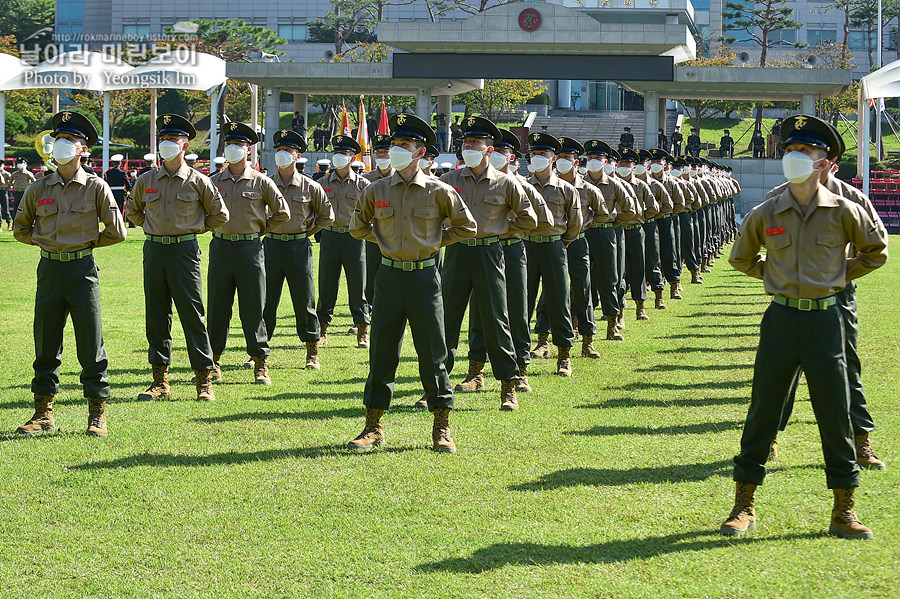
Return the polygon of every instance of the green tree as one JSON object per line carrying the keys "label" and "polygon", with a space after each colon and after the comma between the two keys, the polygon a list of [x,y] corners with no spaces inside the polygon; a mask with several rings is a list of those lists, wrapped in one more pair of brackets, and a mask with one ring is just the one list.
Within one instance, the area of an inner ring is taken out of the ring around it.
{"label": "green tree", "polygon": [[[693,113],[692,119],[695,126],[700,128],[704,117],[720,112],[727,118],[733,112],[749,112],[753,107],[755,103],[747,101],[727,100],[716,100],[704,98],[686,99],[682,101],[689,114]],[[718,67],[733,67],[736,54],[730,49],[720,44],[712,52],[710,56],[698,56],[696,60],[681,63],[685,66]]]}
{"label": "green tree", "polygon": [[[867,35],[867,50],[869,66],[869,70],[881,67],[876,64],[874,54],[875,44],[877,40],[878,17],[877,4],[874,0],[851,0],[853,9],[850,15],[850,26],[864,30]],[[882,0],[882,34],[885,39],[890,21],[900,16],[900,0]]]}
{"label": "green tree", "polygon": [[507,112],[516,106],[523,104],[528,100],[546,91],[548,87],[539,80],[495,79],[489,79],[484,81],[484,89],[469,91],[457,97],[457,101],[465,103],[467,107],[467,114],[473,112],[480,114],[494,121],[498,121],[503,113]]}
{"label": "green tree", "polygon": [[42,46],[52,40],[53,31],[55,20],[55,0],[0,0],[0,31],[4,35],[12,35],[29,49],[33,49],[35,45]]}
{"label": "green tree", "polygon": [[835,10],[840,10],[844,15],[844,19],[842,27],[841,59],[846,61],[848,54],[849,32],[850,31],[851,15],[854,9],[854,0],[830,0],[827,4],[814,10],[818,12],[826,13]]}

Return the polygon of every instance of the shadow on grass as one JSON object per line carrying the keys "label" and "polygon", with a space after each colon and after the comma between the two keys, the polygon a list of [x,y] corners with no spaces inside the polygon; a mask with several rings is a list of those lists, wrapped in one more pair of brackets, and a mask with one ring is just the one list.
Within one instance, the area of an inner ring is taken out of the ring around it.
{"label": "shadow on grass", "polygon": [[734,405],[749,404],[749,395],[745,397],[688,398],[667,400],[655,399],[617,398],[604,401],[599,403],[575,406],[580,409],[601,409],[625,407],[698,407],[718,405]]}
{"label": "shadow on grass", "polygon": [[637,368],[633,370],[636,372],[667,372],[690,371],[694,370],[699,371],[720,371],[738,369],[753,369],[753,364],[732,364],[710,365],[689,365],[667,364],[662,364],[644,368]]}
{"label": "shadow on grass", "polygon": [[292,412],[288,411],[280,412],[250,412],[231,414],[216,417],[194,418],[194,422],[209,424],[250,420],[326,420],[334,418],[354,418],[359,419],[365,415],[365,410],[361,407],[332,409],[328,410]]}
{"label": "shadow on grass", "polygon": [[422,564],[413,569],[419,572],[445,572],[479,574],[507,566],[546,566],[564,564],[588,564],[617,563],[683,552],[698,551],[759,543],[770,543],[823,538],[827,536],[825,532],[782,535],[761,538],[751,537],[740,538],[723,536],[712,531],[695,531],[662,536],[631,539],[589,544],[584,546],[552,545],[533,543],[501,543],[482,548],[465,558],[450,558],[440,561]]}
{"label": "shadow on grass", "polygon": [[723,477],[732,475],[733,463],[730,459],[703,464],[693,464],[635,468],[621,470],[615,469],[575,468],[561,470],[543,475],[539,480],[508,487],[512,491],[541,491],[580,486],[620,486],[644,483],[652,483],[693,482],[702,481],[715,477]]}
{"label": "shadow on grass", "polygon": [[204,467],[218,465],[233,465],[289,459],[315,459],[325,457],[368,455],[380,453],[399,453],[422,449],[417,447],[386,447],[367,453],[357,453],[346,449],[342,446],[322,446],[316,447],[257,451],[253,452],[227,452],[205,455],[167,454],[144,453],[112,460],[92,462],[69,466],[70,470],[116,469],[147,466],[160,467]]}
{"label": "shadow on grass", "polygon": [[713,339],[727,339],[740,337],[757,338],[759,334],[748,332],[732,332],[727,334],[719,333],[707,333],[709,334],[699,333],[667,334],[656,337],[658,339]]}
{"label": "shadow on grass", "polygon": [[749,386],[752,381],[748,380],[730,381],[696,382],[681,384],[650,381],[645,381],[630,383],[616,387],[610,387],[610,389],[614,389],[630,391],[637,391],[649,389],[674,390],[715,389],[734,389]]}
{"label": "shadow on grass", "polygon": [[599,436],[632,435],[674,435],[699,434],[703,435],[736,429],[743,426],[743,421],[722,421],[724,422],[700,423],[689,425],[679,425],[659,427],[615,426],[599,425],[583,431],[570,431],[565,434],[580,436]]}
{"label": "shadow on grass", "polygon": [[745,318],[749,316],[754,316],[758,314],[758,312],[747,312],[743,313],[733,312],[698,312],[691,314],[679,314],[675,317],[682,318],[701,318],[705,317],[722,318]]}
{"label": "shadow on grass", "polygon": [[660,350],[658,350],[658,353],[665,354],[700,353],[720,353],[724,352],[729,353],[755,352],[757,349],[756,345],[751,347],[730,347],[722,348],[700,347],[684,347]]}
{"label": "shadow on grass", "polygon": [[758,331],[760,327],[760,324],[746,323],[722,324],[710,323],[712,324],[701,324],[702,328],[724,328],[728,329],[745,328],[752,328]]}

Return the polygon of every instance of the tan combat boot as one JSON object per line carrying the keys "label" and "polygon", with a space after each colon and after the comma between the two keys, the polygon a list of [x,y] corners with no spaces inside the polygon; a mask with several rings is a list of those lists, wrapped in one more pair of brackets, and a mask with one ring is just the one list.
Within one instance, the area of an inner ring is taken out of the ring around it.
{"label": "tan combat boot", "polygon": [[320,366],[318,354],[318,345],[317,341],[306,341],[306,369],[320,369]]}
{"label": "tan combat boot", "polygon": [[221,354],[219,355],[213,355],[214,366],[213,373],[211,378],[211,382],[224,380],[223,379],[221,367]]}
{"label": "tan combat boot", "polygon": [[691,277],[691,284],[704,284],[701,276],[699,270],[695,269],[690,269]]}
{"label": "tan combat boot", "polygon": [[320,338],[318,341],[318,346],[321,347],[327,345],[327,331],[329,324],[322,322],[320,322],[320,331],[321,329]]}
{"label": "tan combat boot", "polygon": [[872,531],[860,522],[853,509],[854,505],[854,488],[833,489],[834,501],[829,533],[847,539],[874,539]]}
{"label": "tan combat boot", "polygon": [[215,397],[212,385],[212,380],[213,370],[199,370],[195,372],[196,389],[198,401],[214,401]]}
{"label": "tan combat boot", "polygon": [[701,265],[700,272],[703,273],[710,273],[711,271],[710,266],[709,259],[710,258],[706,257],[701,260]]}
{"label": "tan combat boot", "polygon": [[573,311],[572,315],[573,331],[574,335],[574,339],[578,339],[580,337],[580,333],[578,324],[579,324],[577,316]]}
{"label": "tan combat boot", "polygon": [[368,451],[374,448],[385,445],[385,437],[381,420],[384,410],[375,408],[366,407],[365,424],[363,431],[353,440],[348,443],[347,448],[352,450],[361,451]]}
{"label": "tan combat boot", "polygon": [[519,378],[516,384],[516,389],[517,393],[527,392],[531,392],[532,390],[528,380],[527,369],[528,364],[520,364],[518,367],[519,374]]}
{"label": "tan combat boot", "polygon": [[681,294],[682,288],[680,282],[671,282],[670,285],[670,299],[680,300],[683,299]]}
{"label": "tan combat boot", "polygon": [[54,432],[57,430],[53,413],[54,396],[50,395],[46,395],[34,394],[34,406],[35,410],[34,414],[29,421],[16,429],[16,432],[23,435],[32,436],[40,435],[46,432]]}
{"label": "tan combat boot", "polygon": [[106,437],[108,433],[105,412],[106,399],[100,399],[88,398],[89,408],[89,413],[88,426],[86,432],[88,436]]}
{"label": "tan combat boot", "polygon": [[625,328],[624,313],[624,309],[616,316],[616,326],[619,331],[624,331],[626,327]]}
{"label": "tan combat boot", "polygon": [[668,309],[664,302],[663,295],[663,289],[654,290],[655,298],[655,309],[661,310]]}
{"label": "tan combat boot", "polygon": [[167,377],[168,365],[152,365],[152,370],[153,380],[148,389],[138,395],[137,398],[140,401],[163,400],[170,398],[170,387]]}
{"label": "tan combat boot", "polygon": [[503,380],[501,383],[501,400],[500,411],[514,411],[518,410],[518,406],[516,390],[517,383],[516,380]]}
{"label": "tan combat boot", "polygon": [[253,358],[254,362],[254,384],[272,385],[269,375],[269,370],[267,364],[267,356],[259,356]]}
{"label": "tan combat boot", "polygon": [[777,441],[773,441],[770,446],[769,452],[768,456],[767,461],[774,461],[778,459],[778,450]]}
{"label": "tan combat boot", "polygon": [[617,324],[617,318],[609,318],[607,322],[607,333],[606,340],[615,340],[620,341],[625,339],[619,330]]}
{"label": "tan combat boot", "polygon": [[369,348],[370,344],[369,339],[369,332],[368,334],[369,325],[365,323],[356,323],[357,333],[357,348]]}
{"label": "tan combat boot", "polygon": [[572,375],[572,368],[570,356],[571,347],[565,346],[559,346],[558,351],[557,370],[556,374],[562,376],[567,377]]}
{"label": "tan combat boot", "polygon": [[455,453],[457,448],[451,437],[449,421],[450,408],[436,408],[434,411],[434,417],[432,437],[433,439],[433,450],[437,452],[446,453]]}
{"label": "tan combat boot", "polygon": [[538,333],[538,338],[536,347],[532,352],[532,357],[546,359],[550,357],[549,337],[549,333]]}
{"label": "tan combat boot", "polygon": [[861,468],[880,470],[885,470],[886,466],[884,462],[878,458],[872,449],[868,433],[861,435],[855,436],[855,441],[857,457],[857,462]]}
{"label": "tan combat boot", "polygon": [[248,356],[248,358],[241,366],[242,369],[250,369],[254,368],[255,364],[253,357]]}
{"label": "tan combat boot", "polygon": [[740,482],[736,482],[735,504],[728,518],[720,528],[720,533],[726,535],[733,536],[743,534],[749,530],[754,530],[756,523],[756,517],[754,505],[754,494],[758,485]]}
{"label": "tan combat boot", "polygon": [[592,344],[593,339],[593,335],[585,335],[582,340],[582,345],[581,356],[584,357],[594,359],[598,359],[601,357]]}
{"label": "tan combat boot", "polygon": [[464,381],[455,386],[454,391],[463,393],[474,392],[485,389],[485,378],[483,372],[485,362],[469,360],[469,364],[468,373]]}
{"label": "tan combat boot", "polygon": [[645,302],[642,300],[635,300],[636,308],[636,320],[643,320],[647,321],[650,320],[645,310],[644,305]]}

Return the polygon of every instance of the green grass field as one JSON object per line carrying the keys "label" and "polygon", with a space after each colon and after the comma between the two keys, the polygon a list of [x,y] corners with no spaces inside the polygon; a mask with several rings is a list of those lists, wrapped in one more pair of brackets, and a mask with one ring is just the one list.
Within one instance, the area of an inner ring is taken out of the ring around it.
{"label": "green grass field", "polygon": [[3,370],[0,426],[0,597],[411,597],[589,597],[622,598],[896,597],[899,574],[900,402],[897,397],[900,307],[900,269],[896,260],[860,281],[861,352],[869,401],[876,420],[875,449],[888,463],[888,471],[863,473],[857,508],[863,522],[875,530],[874,542],[852,542],[826,536],[831,506],[816,428],[804,385],[789,429],[779,437],[781,457],[757,495],[759,528],[741,540],[716,534],[732,504],[731,459],[736,452],[748,403],[759,320],[767,302],[760,282],[737,273],[721,258],[702,286],[686,285],[685,299],[637,324],[629,311],[625,343],[598,342],[603,360],[575,359],[573,379],[553,376],[555,360],[538,361],[532,367],[534,393],[521,395],[519,413],[499,413],[499,384],[490,380],[488,393],[459,396],[451,421],[458,454],[429,452],[431,416],[410,408],[421,392],[411,340],[405,342],[394,407],[386,416],[387,449],[363,456],[342,449],[362,428],[361,396],[367,371],[367,350],[356,349],[345,299],[339,309],[319,371],[306,371],[286,296],[273,344],[271,388],[251,385],[236,320],[216,403],[194,403],[183,336],[175,318],[174,400],[155,403],[134,400],[148,383],[141,276],[141,234],[130,228],[127,242],[97,251],[112,389],[107,440],[84,437],[87,409],[81,395],[72,329],[68,326],[56,415],[63,433],[36,439],[18,439],[12,432],[31,415],[32,307],[38,251],[0,233],[0,312],[3,322]]}

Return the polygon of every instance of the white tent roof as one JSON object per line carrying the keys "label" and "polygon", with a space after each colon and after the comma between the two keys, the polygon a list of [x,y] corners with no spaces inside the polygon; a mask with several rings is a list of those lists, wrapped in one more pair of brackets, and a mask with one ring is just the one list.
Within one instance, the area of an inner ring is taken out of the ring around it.
{"label": "white tent roof", "polygon": [[5,84],[9,81],[21,76],[24,72],[34,68],[20,59],[4,53],[0,53],[0,80],[0,91],[4,91],[16,88],[8,88]]}
{"label": "white tent roof", "polygon": [[21,89],[46,89],[51,88],[102,91],[108,82],[109,78],[132,70],[131,66],[114,56],[98,52],[88,51],[73,51],[60,54],[39,64],[31,69],[24,71],[6,82],[3,86],[6,90]]}
{"label": "white tent roof", "polygon": [[107,91],[138,88],[153,88],[162,89],[169,88],[204,91],[209,91],[225,82],[226,62],[218,57],[185,49],[180,49],[175,51],[162,54],[123,74],[111,77],[109,82],[102,90]]}
{"label": "white tent roof", "polygon": [[865,99],[900,97],[900,60],[893,62],[866,76],[861,79],[861,93]]}

